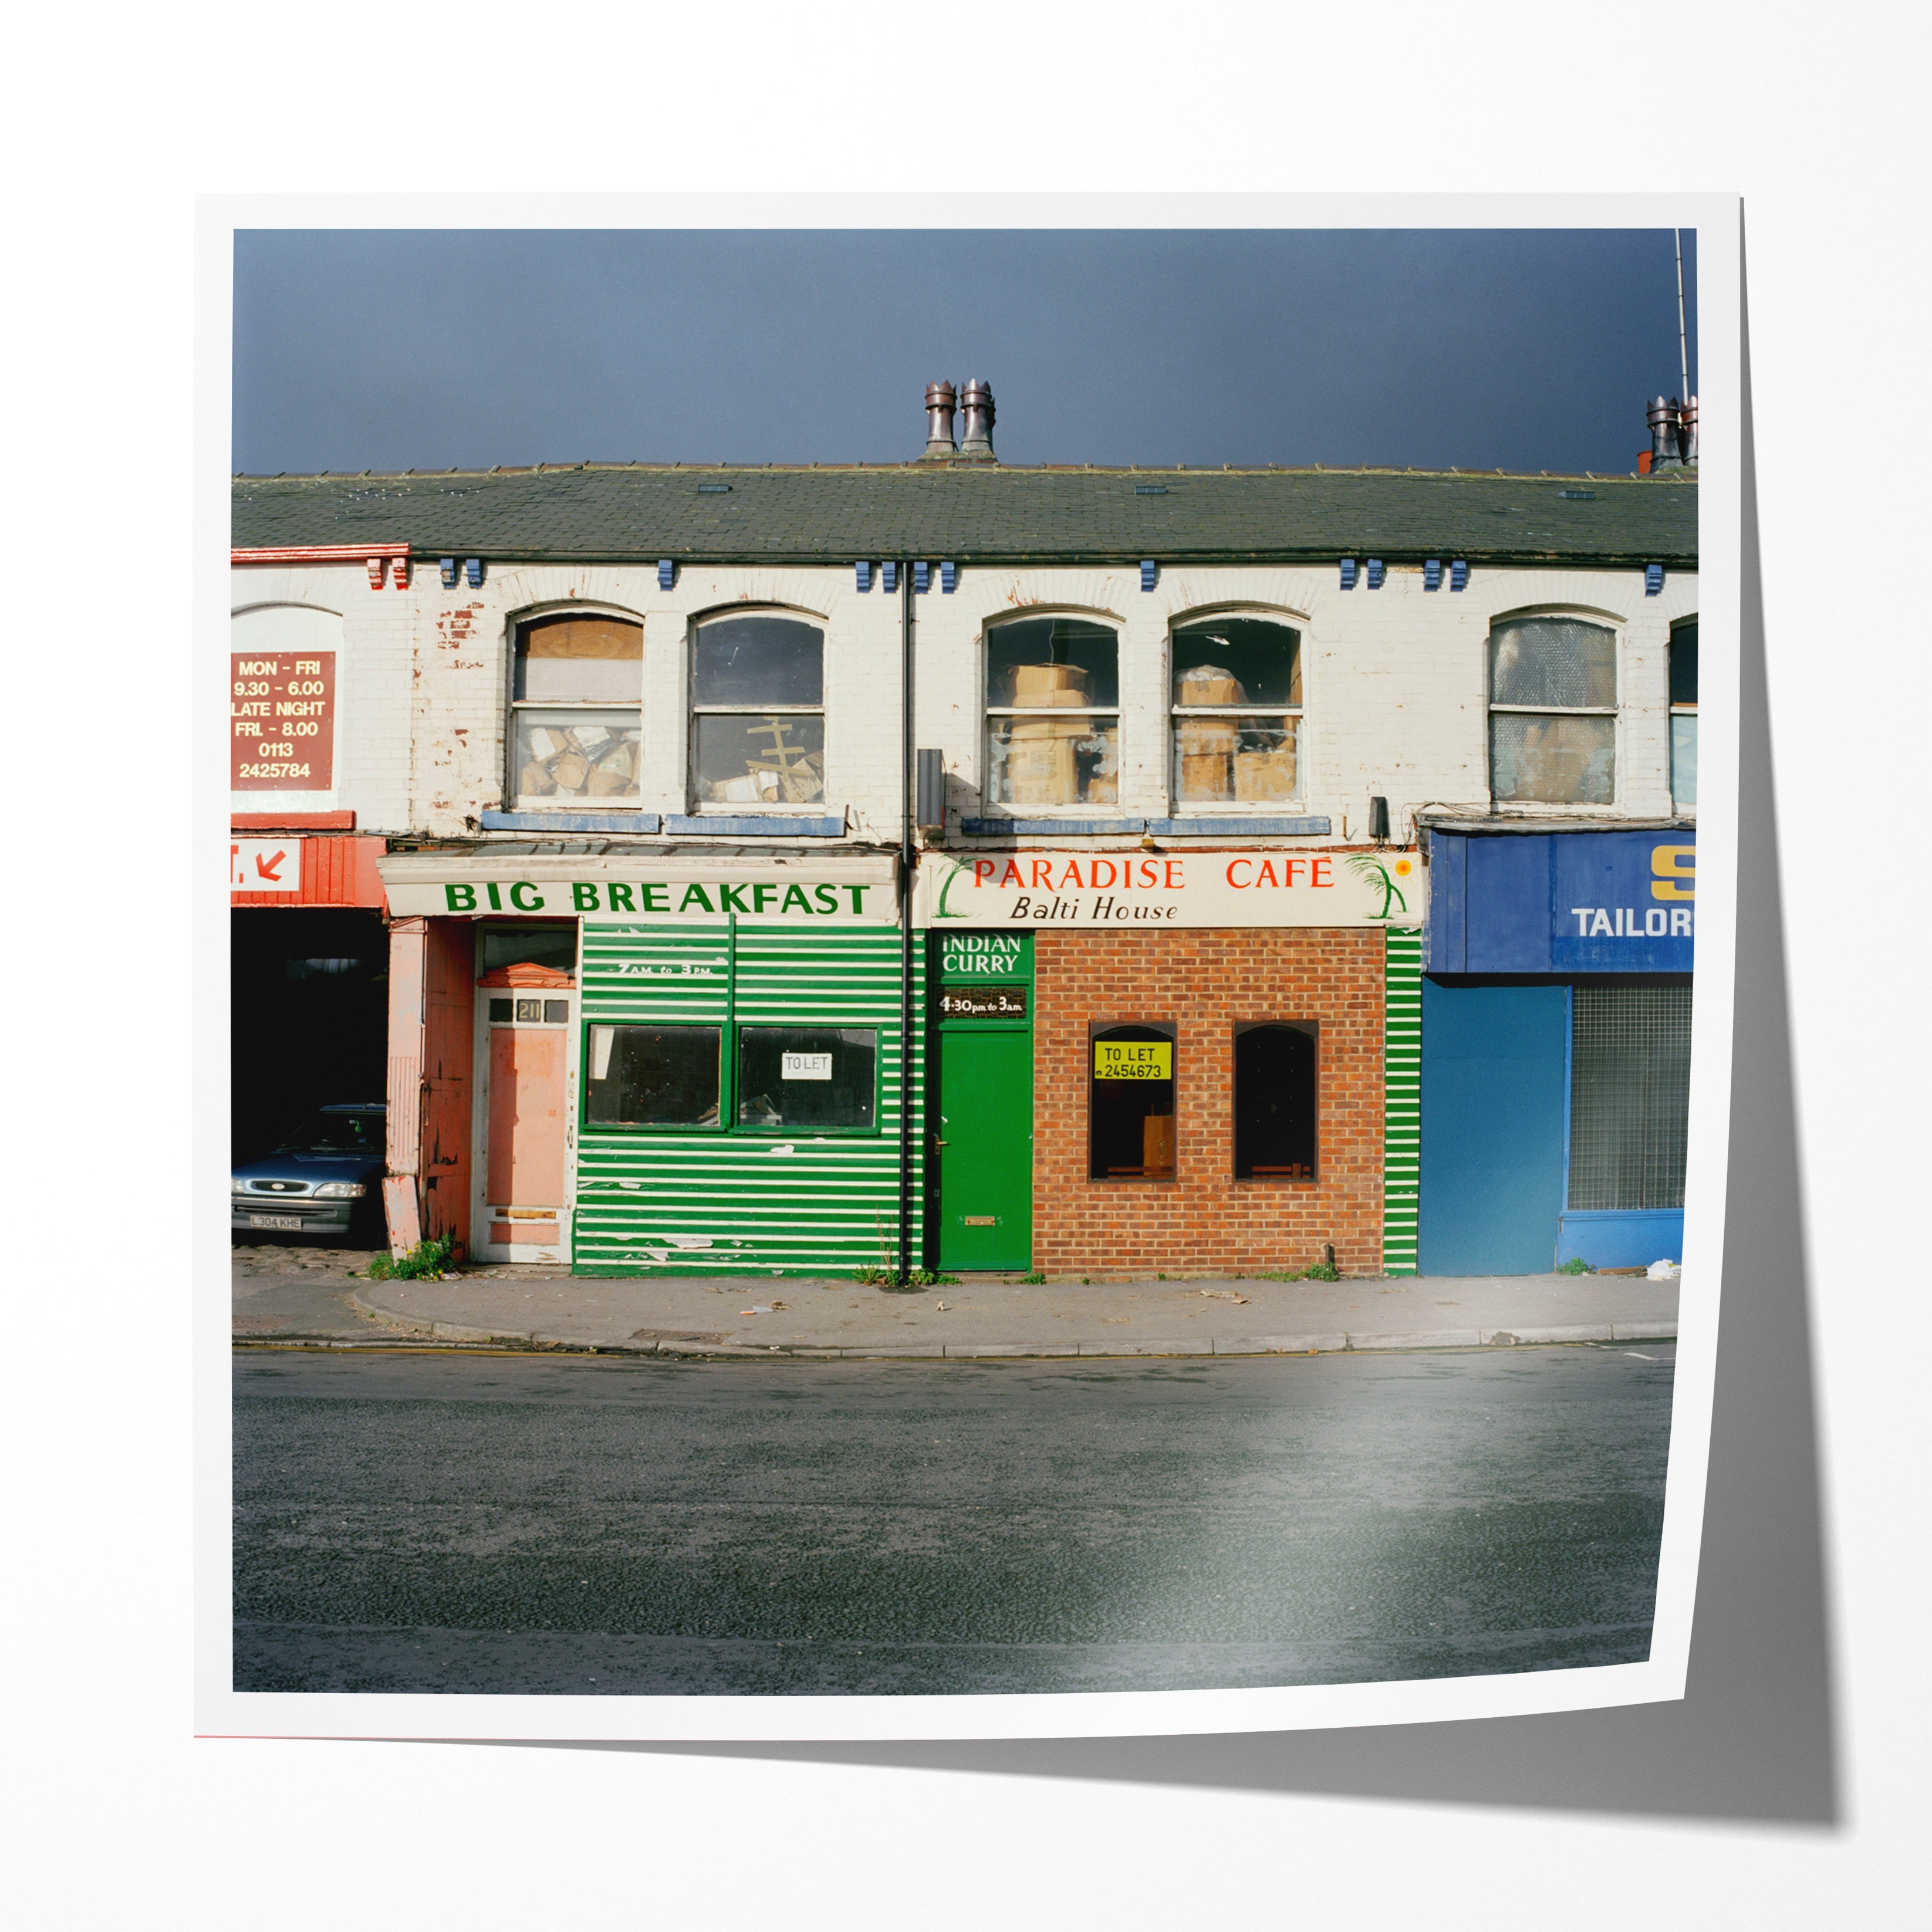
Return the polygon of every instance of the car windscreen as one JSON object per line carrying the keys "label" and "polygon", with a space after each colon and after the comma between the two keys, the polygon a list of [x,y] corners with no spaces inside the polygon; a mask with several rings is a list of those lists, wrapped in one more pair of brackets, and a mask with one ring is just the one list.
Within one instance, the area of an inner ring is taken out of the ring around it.
{"label": "car windscreen", "polygon": [[287,1151],[366,1154],[373,1158],[382,1158],[386,1153],[385,1114],[370,1112],[338,1112],[324,1111],[310,1114],[299,1124],[284,1144]]}

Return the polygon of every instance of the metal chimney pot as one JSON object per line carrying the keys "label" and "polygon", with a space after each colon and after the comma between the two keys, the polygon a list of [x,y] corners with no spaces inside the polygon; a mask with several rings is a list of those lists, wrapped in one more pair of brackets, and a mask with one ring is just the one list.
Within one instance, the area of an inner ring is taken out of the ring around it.
{"label": "metal chimney pot", "polygon": [[968,381],[961,400],[964,415],[963,434],[958,454],[964,459],[996,460],[991,437],[994,419],[994,398],[988,383],[976,377]]}
{"label": "metal chimney pot", "polygon": [[926,458],[950,460],[956,454],[953,426],[956,397],[953,385],[948,381],[929,383],[926,393],[926,404],[929,418],[928,440],[922,455]]}
{"label": "metal chimney pot", "polygon": [[1676,443],[1679,406],[1676,399],[1657,396],[1648,406],[1648,418],[1652,441],[1651,467],[1652,473],[1662,468],[1682,465]]}
{"label": "metal chimney pot", "polygon": [[1698,462],[1698,400],[1694,395],[1687,398],[1680,413],[1679,442],[1683,461],[1687,466],[1695,466]]}

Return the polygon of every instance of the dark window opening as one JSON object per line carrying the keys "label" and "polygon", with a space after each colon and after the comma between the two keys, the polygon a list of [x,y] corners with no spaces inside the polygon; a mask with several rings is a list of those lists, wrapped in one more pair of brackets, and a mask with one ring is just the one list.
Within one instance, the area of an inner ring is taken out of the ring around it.
{"label": "dark window opening", "polygon": [[716,1027],[593,1024],[588,1029],[588,1066],[586,1088],[586,1120],[596,1126],[716,1127],[719,1124],[722,1029]]}
{"label": "dark window opening", "polygon": [[1098,1180],[1138,1179],[1172,1180],[1175,1174],[1174,1033],[1171,1027],[1129,1024],[1094,1030],[1089,1049],[1090,1145],[1090,1178]]}
{"label": "dark window opening", "polygon": [[517,964],[533,964],[574,974],[577,962],[578,932],[574,922],[562,925],[540,925],[530,922],[514,928],[486,930],[482,936],[478,973],[483,974]]}
{"label": "dark window opening", "polygon": [[738,1121],[741,1125],[773,1129],[868,1130],[874,1125],[878,1035],[875,1029],[745,1027],[740,1032]]}
{"label": "dark window opening", "polygon": [[1234,1178],[1310,1180],[1317,1179],[1317,1034],[1312,1024],[1258,1023],[1238,1029],[1234,1048]]}

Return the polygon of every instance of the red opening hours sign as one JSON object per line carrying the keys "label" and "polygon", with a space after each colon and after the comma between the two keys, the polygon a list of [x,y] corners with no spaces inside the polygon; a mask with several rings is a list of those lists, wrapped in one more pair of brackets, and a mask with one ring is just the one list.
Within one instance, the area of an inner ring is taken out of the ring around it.
{"label": "red opening hours sign", "polygon": [[231,654],[231,788],[236,791],[326,791],[332,789],[337,654],[325,651],[306,653]]}

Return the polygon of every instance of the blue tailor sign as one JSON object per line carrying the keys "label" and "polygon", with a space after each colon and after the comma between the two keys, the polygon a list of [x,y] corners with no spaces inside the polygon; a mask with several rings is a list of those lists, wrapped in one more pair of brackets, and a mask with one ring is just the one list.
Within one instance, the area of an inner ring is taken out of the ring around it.
{"label": "blue tailor sign", "polygon": [[1696,851],[1694,831],[1470,834],[1431,832],[1426,968],[1430,973],[1517,974],[1690,972],[1694,964]]}

